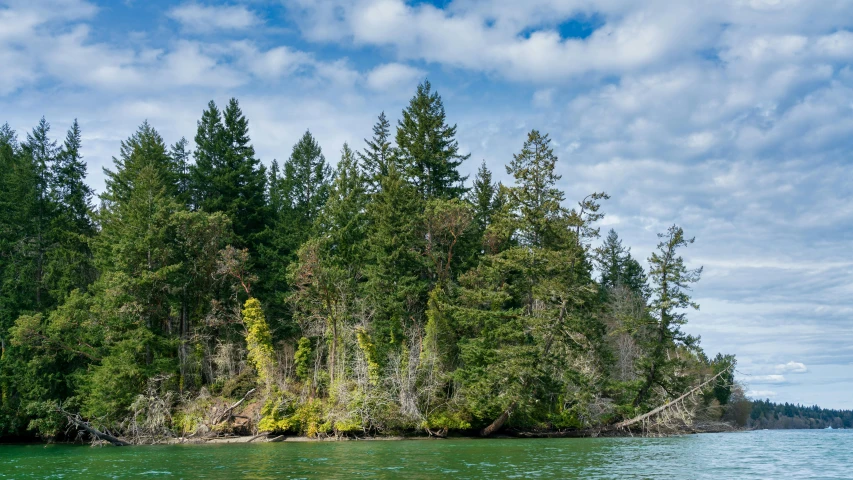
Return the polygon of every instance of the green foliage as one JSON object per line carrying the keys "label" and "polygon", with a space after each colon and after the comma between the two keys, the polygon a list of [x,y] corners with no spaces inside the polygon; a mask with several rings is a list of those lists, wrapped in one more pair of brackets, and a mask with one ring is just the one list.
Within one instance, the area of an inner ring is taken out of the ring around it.
{"label": "green foliage", "polygon": [[245,302],[242,312],[242,317],[247,329],[246,341],[248,350],[248,358],[257,371],[259,380],[270,388],[275,369],[275,360],[271,334],[259,301],[254,298],[250,298]]}
{"label": "green foliage", "polygon": [[[510,183],[496,184],[484,161],[469,193],[459,169],[469,156],[459,151],[455,126],[448,125],[441,97],[424,81],[402,113],[392,146],[390,121],[381,113],[365,148],[357,154],[345,143],[334,174],[314,136],[306,130],[281,167],[275,160],[267,173],[251,146],[247,120],[234,98],[222,111],[211,101],[198,122],[193,152],[185,138],[169,146],[147,121],[124,141],[110,168],[96,213],[87,184],[80,125],[75,121],[61,146],[50,137],[50,126],[43,118],[22,143],[8,125],[0,126],[0,433],[26,433],[52,438],[63,433],[64,420],[53,407],[59,404],[120,435],[138,427],[157,434],[207,432],[217,411],[259,386],[262,391],[243,405],[252,413],[262,401],[260,430],[313,436],[403,432],[420,429],[439,434],[476,428],[564,429],[600,427],[647,411],[735,363],[734,356],[705,357],[694,338],[682,331],[687,309],[696,307],[688,292],[702,271],[688,269],[677,252],[689,243],[678,226],[670,229],[650,259],[648,276],[613,230],[595,251],[605,193],[591,193],[571,208],[559,186],[558,161],[548,136],[533,129],[507,167]],[[703,393],[702,415],[743,423],[751,404],[728,372]],[[214,431],[231,430],[223,421]]]}
{"label": "green foliage", "polygon": [[446,123],[446,116],[442,100],[438,93],[432,91],[430,81],[426,81],[417,86],[417,92],[402,113],[402,118],[398,123],[396,138],[397,148],[396,153],[406,178],[413,184],[422,198],[460,198],[467,190],[463,185],[466,178],[459,174],[458,167],[471,156],[460,154],[456,138],[456,125],[451,126]]}
{"label": "green foliage", "polygon": [[379,380],[381,366],[378,361],[376,347],[367,333],[364,329],[359,329],[357,332],[358,345],[364,355],[368,370],[368,376],[370,383],[374,385],[378,384]]}
{"label": "green foliage", "polygon": [[304,382],[310,378],[312,371],[312,350],[311,341],[305,337],[300,337],[298,344],[297,349],[294,355],[295,368],[295,372],[298,379]]}

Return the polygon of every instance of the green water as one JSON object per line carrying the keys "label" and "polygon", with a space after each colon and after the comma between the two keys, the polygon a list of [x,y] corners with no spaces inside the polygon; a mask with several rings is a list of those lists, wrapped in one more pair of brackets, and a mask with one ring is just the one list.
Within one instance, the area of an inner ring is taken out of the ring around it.
{"label": "green water", "polygon": [[853,478],[853,431],[771,431],[694,435],[662,439],[632,438],[506,440],[453,440],[367,441],[213,445],[198,446],[182,445],[117,448],[58,445],[0,446],[0,478],[217,478],[527,478],[706,478],[725,479],[748,478]]}

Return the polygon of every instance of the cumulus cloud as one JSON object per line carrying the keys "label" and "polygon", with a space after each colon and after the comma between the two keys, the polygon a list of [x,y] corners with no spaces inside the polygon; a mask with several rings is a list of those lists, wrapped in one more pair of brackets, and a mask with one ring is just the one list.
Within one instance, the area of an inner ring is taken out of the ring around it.
{"label": "cumulus cloud", "polygon": [[209,6],[196,3],[187,3],[169,10],[167,15],[181,24],[183,28],[194,32],[207,33],[219,30],[232,31],[245,30],[263,23],[254,12],[241,5],[227,6]]}
{"label": "cumulus cloud", "polygon": [[[688,314],[687,332],[700,335],[707,353],[735,353],[745,381],[770,383],[779,400],[853,408],[843,388],[821,387],[830,383],[851,387],[853,287],[848,240],[853,222],[853,171],[849,168],[853,137],[853,2],[722,0],[716,2],[653,0],[531,0],[523,2],[455,0],[442,6],[399,0],[284,0],[288,21],[298,31],[259,36],[256,27],[271,29],[274,16],[257,2],[215,7],[200,2],[180,3],[166,14],[173,22],[140,25],[142,32],[131,40],[108,15],[122,5],[100,10],[85,0],[0,0],[0,109],[20,132],[31,127],[43,113],[60,130],[77,115],[84,127],[84,150],[93,184],[103,184],[100,170],[141,120],[148,117],[170,141],[191,135],[206,101],[238,96],[250,120],[253,142],[264,161],[287,156],[291,144],[308,127],[317,135],[330,160],[346,140],[356,149],[382,109],[393,122],[416,82],[428,76],[443,96],[450,123],[457,123],[461,149],[487,161],[497,180],[507,180],[503,165],[519,150],[530,128],[551,134],[568,203],[596,190],[613,196],[603,206],[606,228],[613,226],[641,262],[655,249],[658,233],[675,222],[697,241],[683,252],[689,265],[707,267],[692,293],[703,309]],[[561,34],[561,24],[597,19],[584,37]],[[472,174],[479,162],[463,163],[463,174]]]}
{"label": "cumulus cloud", "polygon": [[770,384],[785,383],[786,381],[784,375],[774,374],[768,375],[758,375],[752,376],[748,378],[749,381],[761,384]]}
{"label": "cumulus cloud", "polygon": [[805,364],[798,362],[790,361],[784,364],[780,364],[776,366],[776,371],[780,372],[791,373],[806,373],[808,370]]}
{"label": "cumulus cloud", "polygon": [[425,77],[426,72],[420,69],[412,67],[408,65],[399,63],[389,63],[380,65],[368,72],[366,76],[366,85],[371,89],[379,92],[404,88],[411,89],[414,85]]}
{"label": "cumulus cloud", "polygon": [[777,397],[777,392],[768,390],[751,390],[746,393],[747,398],[748,397],[756,400],[760,400]]}

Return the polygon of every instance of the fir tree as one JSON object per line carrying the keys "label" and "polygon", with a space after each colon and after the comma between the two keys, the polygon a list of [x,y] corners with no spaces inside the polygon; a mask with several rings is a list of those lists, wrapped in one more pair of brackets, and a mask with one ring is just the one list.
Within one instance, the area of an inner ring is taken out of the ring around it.
{"label": "fir tree", "polygon": [[232,219],[237,246],[245,247],[256,244],[255,236],[264,230],[267,215],[265,202],[266,176],[265,169],[256,158],[248,133],[248,122],[242,112],[236,99],[232,98],[224,112],[220,113],[214,102],[210,102],[198,124],[196,137],[195,164],[191,169],[191,188],[195,208],[210,212],[222,212]]}
{"label": "fir tree", "polygon": [[602,245],[595,249],[595,258],[600,274],[600,284],[604,292],[619,286],[625,286],[634,293],[644,298],[648,297],[648,288],[646,284],[646,276],[642,266],[630,255],[630,248],[624,247],[616,232],[611,229]]}
{"label": "fir tree", "polygon": [[191,181],[190,176],[191,166],[189,161],[192,154],[188,147],[188,140],[183,136],[179,141],[172,145],[169,153],[173,161],[177,183],[177,197],[182,204],[191,205]]}
{"label": "fir tree", "polygon": [[61,298],[76,288],[83,289],[96,278],[91,261],[91,253],[88,242],[95,232],[94,226],[90,217],[92,190],[85,182],[86,172],[86,165],[80,153],[81,143],[81,132],[76,118],[67,134],[65,142],[52,167],[52,191],[57,211],[52,223],[51,239],[53,243],[51,250],[48,254],[47,279],[48,287],[55,298]]}
{"label": "fir tree", "polygon": [[565,198],[564,193],[555,186],[561,177],[555,171],[557,159],[553,152],[548,135],[542,135],[536,130],[531,130],[520,153],[513,155],[513,159],[507,167],[507,172],[514,177],[517,187],[508,190],[519,222],[518,236],[523,244],[543,247],[552,246],[561,238],[566,226],[563,222],[568,213],[562,204]]}
{"label": "fir tree", "polygon": [[473,187],[469,194],[471,203],[474,207],[474,217],[476,224],[481,231],[485,231],[491,222],[492,215],[496,207],[497,193],[496,185],[492,181],[492,173],[487,167],[485,161],[483,161],[478,171],[473,183]]}
{"label": "fir tree", "polygon": [[413,184],[423,199],[440,198],[460,198],[466,191],[462,183],[468,178],[460,175],[458,168],[471,154],[461,156],[456,138],[456,125],[450,126],[446,123],[446,115],[441,98],[437,92],[432,92],[430,82],[426,81],[418,86],[417,92],[403,112],[397,128],[396,139],[398,158],[407,179]]}
{"label": "fir tree", "polygon": [[658,234],[661,241],[658,245],[658,251],[653,253],[649,259],[650,270],[649,275],[652,282],[652,299],[650,307],[656,321],[647,338],[649,355],[642,359],[640,367],[644,375],[644,382],[635,399],[635,405],[640,405],[647,401],[654,386],[660,386],[670,395],[679,390],[678,379],[675,372],[679,363],[678,357],[671,354],[671,350],[679,346],[693,347],[698,340],[694,337],[685,334],[680,327],[687,322],[685,308],[699,309],[698,304],[693,301],[688,293],[691,285],[699,280],[703,268],[688,269],[682,257],[677,254],[677,250],[695,242],[693,238],[688,239],[684,237],[683,229],[673,224],[666,233]]}
{"label": "fir tree", "polygon": [[289,227],[306,232],[311,226],[328,197],[329,193],[329,186],[332,179],[332,169],[326,162],[320,146],[309,130],[300,139],[293,147],[291,155],[283,167],[283,196],[291,223]]}
{"label": "fir tree", "polygon": [[364,150],[358,154],[364,174],[370,185],[370,190],[375,191],[379,185],[379,179],[388,174],[390,163],[394,161],[394,150],[391,145],[390,130],[390,123],[387,119],[384,112],[382,112],[373,128],[373,136],[371,140],[366,139],[364,140],[367,146]]}

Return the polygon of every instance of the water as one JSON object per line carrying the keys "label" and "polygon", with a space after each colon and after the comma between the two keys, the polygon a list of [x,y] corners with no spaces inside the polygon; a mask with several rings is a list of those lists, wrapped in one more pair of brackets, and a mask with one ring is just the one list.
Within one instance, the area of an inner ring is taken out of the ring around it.
{"label": "water", "polygon": [[0,446],[0,479],[61,478],[199,478],[222,479],[247,478],[657,478],[735,479],[742,478],[811,478],[832,479],[853,478],[853,430],[771,431],[693,435],[669,438],[528,439],[371,441],[250,444],[148,446],[119,448],[58,445]]}

